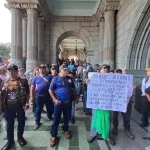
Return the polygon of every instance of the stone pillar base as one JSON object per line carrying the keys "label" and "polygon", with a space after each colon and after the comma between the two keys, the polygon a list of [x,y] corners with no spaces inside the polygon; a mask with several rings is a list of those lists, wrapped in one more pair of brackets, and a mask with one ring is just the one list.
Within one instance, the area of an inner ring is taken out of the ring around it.
{"label": "stone pillar base", "polygon": [[19,59],[10,59],[10,64],[14,64],[18,66],[18,67],[22,67],[22,61]]}
{"label": "stone pillar base", "polygon": [[26,63],[26,70],[27,72],[31,72],[36,66],[37,68],[38,63],[37,60],[29,59],[28,59]]}

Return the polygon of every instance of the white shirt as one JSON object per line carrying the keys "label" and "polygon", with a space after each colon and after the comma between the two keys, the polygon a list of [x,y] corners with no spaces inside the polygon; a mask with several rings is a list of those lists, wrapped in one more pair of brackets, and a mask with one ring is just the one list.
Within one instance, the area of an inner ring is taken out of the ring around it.
{"label": "white shirt", "polygon": [[148,80],[146,84],[145,81],[146,78],[143,79],[142,84],[142,96],[145,96],[145,89],[147,89],[150,85],[150,76]]}

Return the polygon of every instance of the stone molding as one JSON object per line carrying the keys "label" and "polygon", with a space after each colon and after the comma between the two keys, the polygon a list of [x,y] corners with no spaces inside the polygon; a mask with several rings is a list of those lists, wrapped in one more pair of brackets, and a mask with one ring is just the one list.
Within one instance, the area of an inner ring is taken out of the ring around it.
{"label": "stone molding", "polygon": [[38,9],[38,4],[32,4],[26,3],[28,4],[20,4],[21,8],[24,9]]}
{"label": "stone molding", "polygon": [[13,3],[5,4],[7,3],[4,4],[6,8],[11,9],[18,9],[16,8],[20,9],[21,9],[21,8],[20,4]]}
{"label": "stone molding", "polygon": [[43,22],[44,21],[44,17],[38,17],[38,21],[42,21]]}
{"label": "stone molding", "polygon": [[7,3],[9,4],[4,4],[6,8],[10,9],[14,9],[12,8],[17,9],[17,8],[20,9],[38,9],[38,4],[34,4],[30,3],[32,4],[28,3],[27,4],[25,3]]}
{"label": "stone molding", "polygon": [[119,10],[121,6],[120,5],[120,0],[113,1],[107,0],[102,0],[102,1],[99,6],[95,15],[93,16],[94,20],[99,20],[100,22],[100,19],[106,10],[107,11],[114,11]]}
{"label": "stone molding", "polygon": [[120,6],[112,5],[105,5],[104,7],[104,11],[113,11],[121,9],[120,8]]}

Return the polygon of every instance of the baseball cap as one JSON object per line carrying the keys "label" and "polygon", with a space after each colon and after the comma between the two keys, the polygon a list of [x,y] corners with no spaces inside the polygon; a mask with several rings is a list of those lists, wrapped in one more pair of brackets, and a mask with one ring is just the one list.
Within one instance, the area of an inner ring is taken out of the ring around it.
{"label": "baseball cap", "polygon": [[104,64],[100,67],[100,69],[105,68],[111,69],[110,68],[112,67],[108,66],[110,65]]}
{"label": "baseball cap", "polygon": [[73,74],[73,72],[69,70],[68,73],[69,74]]}
{"label": "baseball cap", "polygon": [[16,65],[12,64],[10,64],[7,68],[7,70],[11,70],[10,69],[18,71],[18,67]]}
{"label": "baseball cap", "polygon": [[41,68],[46,68],[46,65],[42,64],[38,67]]}
{"label": "baseball cap", "polygon": [[25,71],[25,69],[21,67],[17,70],[21,71]]}
{"label": "baseball cap", "polygon": [[51,70],[57,70],[57,68],[56,67],[52,67]]}
{"label": "baseball cap", "polygon": [[64,66],[61,66],[59,70],[68,70],[68,69],[66,65],[62,65]]}

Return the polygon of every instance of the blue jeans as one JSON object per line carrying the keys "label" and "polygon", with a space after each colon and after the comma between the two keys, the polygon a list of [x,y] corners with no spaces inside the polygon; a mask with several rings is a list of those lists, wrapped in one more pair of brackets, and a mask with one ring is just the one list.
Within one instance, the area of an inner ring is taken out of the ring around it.
{"label": "blue jeans", "polygon": [[62,127],[63,131],[66,132],[68,131],[69,127],[69,123],[71,119],[71,113],[72,105],[72,101],[68,102],[70,103],[63,103],[56,105],[54,105],[54,118],[51,128],[51,132],[50,132],[52,137],[57,137],[58,132],[58,128],[60,121],[62,113],[63,111],[64,123]]}
{"label": "blue jeans", "polygon": [[35,120],[36,124],[40,124],[41,113],[43,109],[45,103],[48,118],[50,119],[51,118],[54,111],[54,105],[52,100],[49,95],[47,95],[41,96],[36,94],[36,99],[35,97],[36,103],[36,119]]}
{"label": "blue jeans", "polygon": [[72,101],[72,109],[71,118],[74,118],[75,116],[75,101]]}
{"label": "blue jeans", "polygon": [[7,139],[9,143],[13,143],[14,139],[14,128],[15,118],[17,118],[18,124],[18,129],[17,127],[18,133],[17,132],[18,139],[22,138],[24,132],[25,120],[25,113],[23,108],[19,108],[21,109],[13,109],[11,110],[9,109],[5,111],[5,117],[7,124]]}
{"label": "blue jeans", "polygon": [[89,113],[89,109],[86,107],[87,101],[87,91],[84,91],[83,101],[84,111],[85,113]]}

